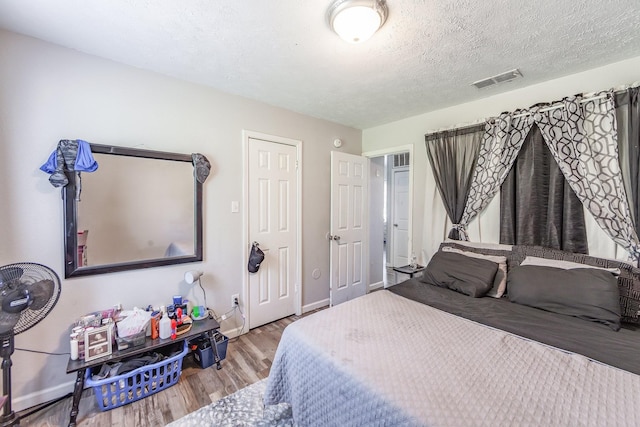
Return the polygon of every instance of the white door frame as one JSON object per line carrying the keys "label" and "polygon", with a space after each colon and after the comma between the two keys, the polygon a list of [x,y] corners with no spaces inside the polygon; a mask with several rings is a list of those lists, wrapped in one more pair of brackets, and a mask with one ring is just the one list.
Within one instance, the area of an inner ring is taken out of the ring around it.
{"label": "white door frame", "polygon": [[[397,154],[409,152],[409,195],[408,208],[409,212],[408,225],[408,255],[415,251],[413,247],[413,211],[414,189],[414,144],[401,145],[403,146],[390,147],[385,149],[364,152],[360,155],[369,158],[379,157],[392,154]],[[367,275],[369,278],[369,262],[367,262]]]}
{"label": "white door frame", "polygon": [[242,209],[243,217],[243,232],[241,242],[242,246],[243,262],[242,266],[243,272],[243,283],[241,300],[245,309],[244,313],[246,325],[250,324],[249,283],[249,273],[247,269],[249,250],[251,246],[251,242],[249,242],[249,214],[248,209],[249,199],[249,138],[289,145],[296,147],[297,204],[296,209],[297,220],[296,243],[298,248],[296,259],[295,298],[295,308],[297,316],[302,314],[302,271],[301,273],[302,246],[301,236],[302,224],[302,141],[283,137],[275,136],[253,131],[242,130],[243,152],[243,193],[242,197],[243,201]]}

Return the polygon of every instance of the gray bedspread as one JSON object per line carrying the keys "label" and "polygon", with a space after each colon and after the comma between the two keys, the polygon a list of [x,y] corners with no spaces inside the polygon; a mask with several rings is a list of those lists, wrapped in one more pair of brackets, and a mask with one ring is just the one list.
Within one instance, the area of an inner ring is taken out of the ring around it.
{"label": "gray bedspread", "polygon": [[265,396],[265,404],[287,402],[292,405],[294,419],[299,426],[393,426],[398,425],[453,426],[554,426],[593,425],[640,426],[640,413],[634,408],[640,397],[640,376],[594,361],[584,356],[555,348],[457,316],[387,291],[379,291],[306,317],[288,326],[284,332],[273,363]]}
{"label": "gray bedspread", "polygon": [[445,288],[427,285],[418,279],[413,279],[391,287],[389,291],[413,300],[424,303],[444,311],[562,349],[581,354],[593,359],[640,375],[640,332],[637,325],[625,325],[617,332],[602,324],[513,303],[505,298],[471,298]]}

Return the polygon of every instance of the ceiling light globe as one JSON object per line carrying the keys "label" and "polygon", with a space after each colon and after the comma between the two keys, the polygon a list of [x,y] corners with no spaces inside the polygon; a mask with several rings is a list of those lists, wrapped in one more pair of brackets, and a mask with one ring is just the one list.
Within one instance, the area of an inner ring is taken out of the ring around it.
{"label": "ceiling light globe", "polygon": [[344,10],[336,16],[333,23],[334,29],[339,36],[348,42],[357,43],[362,42],[367,40],[376,32],[380,25],[380,16],[370,8],[361,6],[356,6]]}
{"label": "ceiling light globe", "polygon": [[332,4],[329,10],[329,22],[332,29],[344,40],[353,43],[360,43],[366,41],[384,24],[387,16],[387,10],[385,2],[381,0],[338,0]]}

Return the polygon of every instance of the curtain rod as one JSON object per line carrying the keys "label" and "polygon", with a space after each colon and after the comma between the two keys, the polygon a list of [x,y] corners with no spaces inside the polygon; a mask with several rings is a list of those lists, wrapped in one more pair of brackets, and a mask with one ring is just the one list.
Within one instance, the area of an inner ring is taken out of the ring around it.
{"label": "curtain rod", "polygon": [[[564,107],[564,104],[562,104],[562,100],[551,104],[550,106],[540,109],[539,112],[544,112],[556,110]],[[581,99],[580,102],[581,104],[587,102],[605,98],[607,97],[606,93],[605,95],[601,95],[593,96]],[[528,111],[527,112],[519,114],[512,116],[514,118],[518,118],[527,116],[532,114],[532,112]],[[617,95],[617,91],[612,94]]]}
{"label": "curtain rod", "polygon": [[439,136],[438,135],[444,132],[448,132],[455,131],[463,133],[470,133],[476,130],[479,131],[485,129],[486,121],[476,123],[465,125],[459,127],[455,127],[441,130],[425,134],[425,142],[430,140],[435,139]]}
{"label": "curtain rod", "polygon": [[[425,140],[434,139],[437,134],[448,131],[463,131],[485,126],[487,122],[492,122],[495,118],[488,118],[490,119],[485,119],[481,122],[440,130],[425,134]],[[541,109],[540,112],[545,112],[550,111],[564,107],[560,100],[547,107]],[[640,85],[640,82],[634,82],[634,83],[623,88],[613,91],[613,95],[619,95],[624,93],[629,89]],[[600,94],[581,99],[580,103],[584,103],[590,101],[605,98],[607,94]],[[531,112],[527,112],[512,116],[516,118],[524,117],[531,114]]]}

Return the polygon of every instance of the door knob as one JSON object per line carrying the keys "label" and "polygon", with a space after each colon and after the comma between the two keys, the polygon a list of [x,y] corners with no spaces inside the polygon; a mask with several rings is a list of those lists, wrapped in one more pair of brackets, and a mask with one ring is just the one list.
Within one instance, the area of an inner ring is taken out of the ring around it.
{"label": "door knob", "polygon": [[398,224],[393,224],[394,227],[398,227]]}
{"label": "door knob", "polygon": [[338,241],[340,240],[340,236],[336,235],[334,237],[333,235],[333,240]]}

